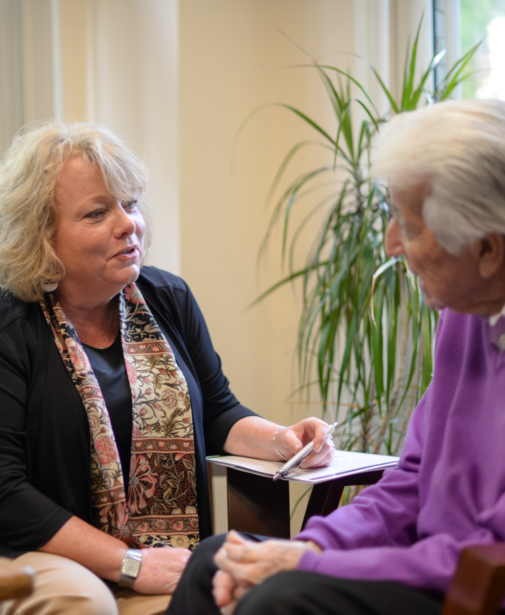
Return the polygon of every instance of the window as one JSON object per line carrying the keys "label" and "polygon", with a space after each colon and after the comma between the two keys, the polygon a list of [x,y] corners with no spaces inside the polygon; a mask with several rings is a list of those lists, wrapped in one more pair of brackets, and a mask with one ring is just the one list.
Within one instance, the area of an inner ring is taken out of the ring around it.
{"label": "window", "polygon": [[[433,0],[435,52],[447,48],[447,62],[442,61],[436,71],[436,81],[440,82],[453,61],[480,43],[478,50],[465,71],[468,77],[462,84],[461,95],[465,98],[496,98],[505,100],[505,0]],[[450,30],[458,32],[459,40],[456,45],[449,34]],[[460,23],[454,24],[455,18]],[[455,50],[455,46],[460,48]]]}

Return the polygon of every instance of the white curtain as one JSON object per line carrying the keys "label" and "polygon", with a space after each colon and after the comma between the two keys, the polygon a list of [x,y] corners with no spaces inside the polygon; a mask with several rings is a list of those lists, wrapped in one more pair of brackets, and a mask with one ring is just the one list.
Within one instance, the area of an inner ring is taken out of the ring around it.
{"label": "white curtain", "polygon": [[2,150],[7,146],[16,132],[27,122],[52,118],[58,109],[58,103],[55,102],[52,5],[51,0],[0,0],[0,146]]}

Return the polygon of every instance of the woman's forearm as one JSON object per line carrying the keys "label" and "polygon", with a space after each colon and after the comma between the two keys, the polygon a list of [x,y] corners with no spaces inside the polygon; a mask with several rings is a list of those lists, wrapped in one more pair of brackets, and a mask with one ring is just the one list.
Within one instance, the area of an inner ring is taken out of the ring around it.
{"label": "woman's forearm", "polygon": [[75,516],[70,518],[50,540],[38,550],[45,552],[62,556],[73,560],[81,564],[102,578],[118,582],[120,574],[120,566],[128,548],[122,541],[107,534],[97,529]]}
{"label": "woman's forearm", "polygon": [[281,456],[275,452],[273,445],[273,437],[276,432],[281,426],[259,417],[250,416],[242,419],[235,423],[230,432],[224,446],[226,452],[237,455],[252,457],[269,460],[282,460]]}
{"label": "woman's forearm", "polygon": [[[128,547],[121,541],[95,528],[76,517],[72,517],[40,550],[41,551],[58,555],[74,560],[87,568],[100,577],[112,581],[118,581],[120,577],[120,567]],[[166,547],[142,549],[142,562],[139,575],[133,586],[134,591],[145,594],[172,594],[191,555],[190,551],[186,549]]]}

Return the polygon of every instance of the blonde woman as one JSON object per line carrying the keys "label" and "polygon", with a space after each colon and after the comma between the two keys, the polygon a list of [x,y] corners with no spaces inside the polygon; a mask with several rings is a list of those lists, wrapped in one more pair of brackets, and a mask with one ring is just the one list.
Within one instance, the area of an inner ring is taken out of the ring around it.
{"label": "blonde woman", "polygon": [[50,124],[28,129],[14,141],[0,169],[0,398],[0,553],[36,569],[36,588],[33,597],[0,606],[0,613],[163,613],[194,546],[211,531],[204,455],[226,451],[268,459],[288,458],[314,437],[317,451],[308,462],[312,465],[327,464],[333,454],[323,421],[310,418],[287,429],[270,423],[239,404],[230,390],[200,311],[187,285],[177,276],[141,264],[147,245],[145,214],[146,177],[140,162],[120,140],[104,128],[83,125]]}

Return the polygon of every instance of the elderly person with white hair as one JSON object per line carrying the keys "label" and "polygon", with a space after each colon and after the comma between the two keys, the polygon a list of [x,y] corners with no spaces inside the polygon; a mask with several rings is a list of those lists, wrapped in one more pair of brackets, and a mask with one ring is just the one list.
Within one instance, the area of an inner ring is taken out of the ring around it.
{"label": "elderly person with white hair", "polygon": [[392,216],[386,235],[386,249],[389,256],[404,257],[408,268],[417,275],[427,306],[441,311],[436,340],[433,380],[411,418],[404,449],[397,469],[388,470],[378,484],[367,488],[350,504],[324,517],[314,517],[293,541],[272,540],[253,542],[235,533],[203,543],[195,553],[181,581],[168,612],[172,615],[198,612],[243,615],[330,615],[388,615],[395,613],[414,615],[434,615],[441,612],[444,596],[464,547],[505,541],[505,466],[503,462],[505,423],[505,103],[500,101],[455,101],[442,103],[396,117],[375,145],[374,174],[388,179]]}
{"label": "elderly person with white hair", "polygon": [[0,510],[0,553],[36,570],[35,590],[32,597],[0,604],[0,614],[162,614],[196,543],[212,533],[205,461],[206,455],[227,452],[269,459],[289,458],[314,437],[317,445],[308,465],[328,464],[333,456],[324,421],[308,418],[288,429],[268,422],[241,405],[230,390],[199,307],[185,282],[170,273],[141,265],[146,251],[146,174],[140,162],[118,137],[103,128],[84,124],[67,125],[56,123],[28,128],[16,138],[0,166]]}

